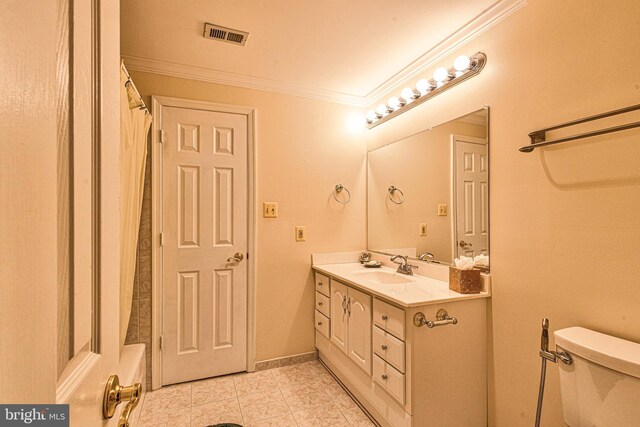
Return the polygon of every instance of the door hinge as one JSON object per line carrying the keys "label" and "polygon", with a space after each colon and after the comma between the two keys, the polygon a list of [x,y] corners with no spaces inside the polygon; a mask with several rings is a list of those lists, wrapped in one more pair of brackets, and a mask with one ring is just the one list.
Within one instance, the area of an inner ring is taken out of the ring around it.
{"label": "door hinge", "polygon": [[159,236],[159,245],[162,246],[163,246],[164,242],[163,233],[160,233]]}
{"label": "door hinge", "polygon": [[159,141],[160,143],[164,143],[165,137],[165,132],[163,130],[159,130]]}
{"label": "door hinge", "polygon": [[160,350],[164,350],[164,347],[163,336],[160,336],[159,339],[159,344]]}

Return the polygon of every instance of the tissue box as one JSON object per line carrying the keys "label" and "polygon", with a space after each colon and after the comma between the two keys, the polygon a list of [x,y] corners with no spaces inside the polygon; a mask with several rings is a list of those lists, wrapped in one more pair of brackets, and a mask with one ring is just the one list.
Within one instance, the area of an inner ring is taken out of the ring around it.
{"label": "tissue box", "polygon": [[449,288],[454,291],[463,294],[468,294],[479,293],[482,288],[481,270],[475,268],[468,270],[461,270],[454,267],[449,267]]}

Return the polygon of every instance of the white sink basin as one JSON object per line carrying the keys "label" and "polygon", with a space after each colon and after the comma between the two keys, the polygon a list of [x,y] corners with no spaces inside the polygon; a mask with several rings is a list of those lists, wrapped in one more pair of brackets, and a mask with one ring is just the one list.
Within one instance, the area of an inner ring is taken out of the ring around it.
{"label": "white sink basin", "polygon": [[383,270],[368,270],[366,271],[357,271],[352,274],[356,275],[361,276],[362,279],[381,284],[399,284],[414,283],[415,281],[411,276],[403,275],[396,272],[391,272]]}

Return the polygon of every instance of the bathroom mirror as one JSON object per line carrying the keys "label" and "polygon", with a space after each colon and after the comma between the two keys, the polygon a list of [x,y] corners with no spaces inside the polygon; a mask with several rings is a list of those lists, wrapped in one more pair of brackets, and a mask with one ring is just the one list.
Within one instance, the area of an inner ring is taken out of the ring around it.
{"label": "bathroom mirror", "polygon": [[401,254],[415,259],[419,258],[445,264],[452,264],[455,257],[466,256],[489,255],[488,133],[489,111],[488,107],[385,145],[368,153],[368,247],[370,251],[388,254]]}

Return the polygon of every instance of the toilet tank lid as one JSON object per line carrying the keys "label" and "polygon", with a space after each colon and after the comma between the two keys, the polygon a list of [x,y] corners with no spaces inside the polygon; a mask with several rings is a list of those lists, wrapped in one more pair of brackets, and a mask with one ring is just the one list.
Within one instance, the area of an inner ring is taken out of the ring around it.
{"label": "toilet tank lid", "polygon": [[640,378],[640,344],[615,337],[580,327],[573,327],[555,331],[554,335],[556,345],[569,352],[592,362],[625,374]]}

